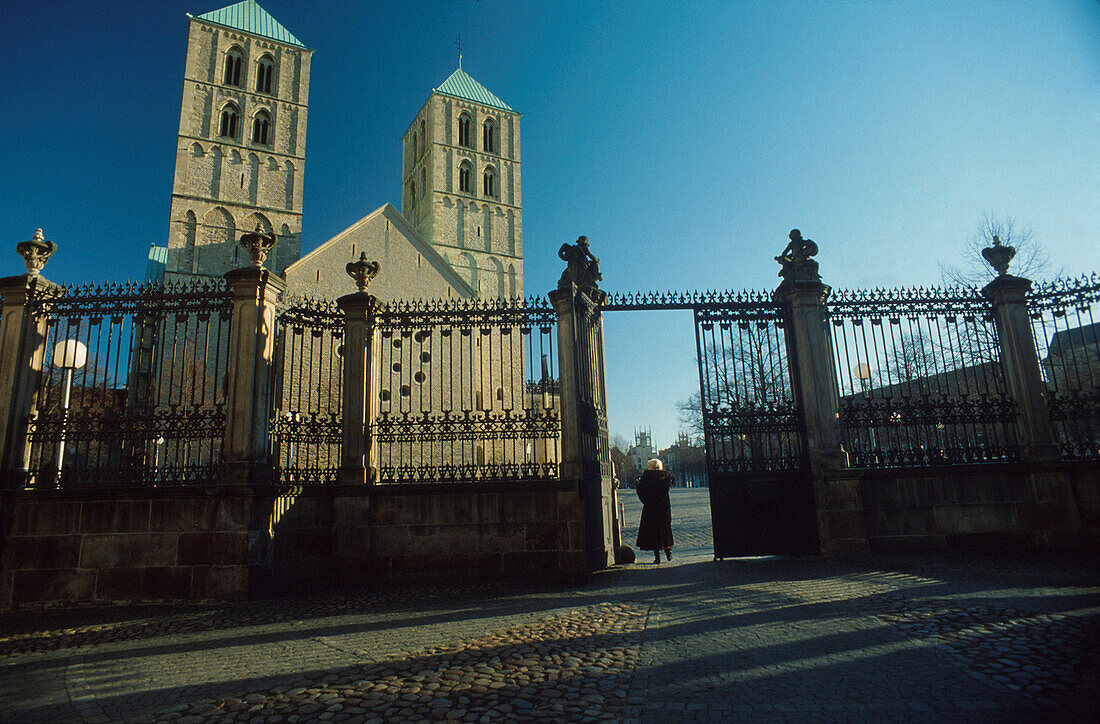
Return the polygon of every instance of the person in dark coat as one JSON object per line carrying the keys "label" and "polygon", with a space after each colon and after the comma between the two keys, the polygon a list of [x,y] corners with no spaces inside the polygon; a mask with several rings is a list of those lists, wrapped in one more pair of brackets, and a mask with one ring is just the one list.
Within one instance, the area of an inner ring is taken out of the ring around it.
{"label": "person in dark coat", "polygon": [[671,508],[669,493],[674,478],[667,472],[663,471],[663,464],[658,458],[647,461],[647,469],[642,475],[637,485],[637,494],[643,505],[636,544],[639,549],[653,551],[655,555],[654,564],[660,564],[660,551],[664,550],[667,560],[671,560],[671,549],[674,543],[671,527]]}

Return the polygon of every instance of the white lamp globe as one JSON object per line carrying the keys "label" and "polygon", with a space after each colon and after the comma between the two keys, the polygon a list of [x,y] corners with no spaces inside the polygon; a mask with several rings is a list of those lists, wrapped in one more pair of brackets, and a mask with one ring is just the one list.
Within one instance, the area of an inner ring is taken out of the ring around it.
{"label": "white lamp globe", "polygon": [[82,368],[86,364],[87,358],[87,348],[81,341],[69,339],[59,341],[55,346],[53,350],[53,365],[61,368],[76,369]]}

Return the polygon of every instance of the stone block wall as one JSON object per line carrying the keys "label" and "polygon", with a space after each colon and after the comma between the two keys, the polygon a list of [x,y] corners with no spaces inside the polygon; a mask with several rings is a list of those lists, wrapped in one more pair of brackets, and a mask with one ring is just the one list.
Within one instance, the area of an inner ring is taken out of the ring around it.
{"label": "stone block wall", "polygon": [[1070,547],[1079,545],[1086,526],[1097,530],[1100,507],[1100,485],[1096,482],[1098,466],[1083,463],[1080,467],[1060,466],[1053,471],[1019,465],[958,467],[940,469],[863,471],[860,485],[870,551],[897,551],[927,549],[1029,548]]}
{"label": "stone block wall", "polygon": [[447,578],[459,576],[583,576],[585,572],[583,515],[577,489],[554,482],[526,483],[352,487],[262,488],[238,487],[96,491],[11,491],[0,497],[2,569],[0,573],[0,608],[117,601],[200,599],[237,600],[281,591],[312,590],[390,578]]}
{"label": "stone block wall", "polygon": [[59,493],[23,491],[5,492],[2,502],[3,551],[0,607],[63,602],[122,601],[153,599],[242,599],[254,591],[266,578],[267,541],[252,523],[257,509],[264,506],[250,490],[146,489],[105,494],[88,491]]}

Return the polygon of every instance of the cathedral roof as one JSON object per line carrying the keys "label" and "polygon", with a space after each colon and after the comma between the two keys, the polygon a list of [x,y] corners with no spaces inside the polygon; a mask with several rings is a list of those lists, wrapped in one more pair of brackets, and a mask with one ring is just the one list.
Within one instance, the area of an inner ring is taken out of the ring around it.
{"label": "cathedral roof", "polygon": [[224,8],[199,15],[198,19],[282,42],[291,45],[306,47],[266,11],[253,0],[245,0]]}
{"label": "cathedral roof", "polygon": [[485,105],[509,111],[513,110],[495,95],[465,72],[460,67],[438,87],[433,90]]}

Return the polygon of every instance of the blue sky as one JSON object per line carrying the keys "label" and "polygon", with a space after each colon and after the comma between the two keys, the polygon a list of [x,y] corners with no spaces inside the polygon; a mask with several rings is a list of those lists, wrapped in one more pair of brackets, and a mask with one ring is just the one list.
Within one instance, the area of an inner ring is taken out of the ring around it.
{"label": "blue sky", "polygon": [[[775,287],[776,255],[794,226],[819,243],[822,276],[835,287],[908,286],[938,283],[940,262],[953,262],[985,213],[1011,216],[1030,227],[1058,266],[1074,273],[1100,270],[1100,4],[1096,0],[925,2],[581,2],[488,1],[398,2],[261,0],[261,4],[314,51],[305,184],[303,251],[314,247],[386,201],[399,202],[400,137],[430,91],[456,68],[456,35],[464,42],[464,69],[523,114],[525,284],[528,293],[545,293],[560,274],[557,246],[587,234],[611,290]],[[6,151],[0,171],[0,230],[10,249],[40,225],[61,248],[45,274],[58,282],[141,278],[149,243],[165,243],[188,13],[202,14],[222,4],[153,0],[146,2],[23,2],[4,19],[0,48],[8,72],[0,120]],[[620,314],[607,316],[610,411],[613,433],[649,426],[662,447],[676,435],[675,403],[696,388],[690,315]],[[12,250],[1,273],[18,273],[22,265]]]}

